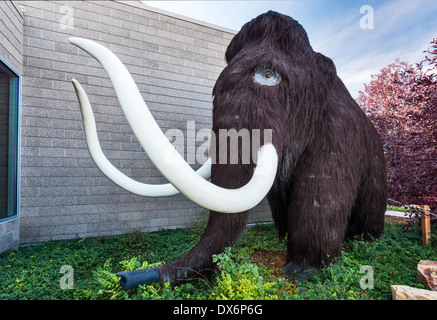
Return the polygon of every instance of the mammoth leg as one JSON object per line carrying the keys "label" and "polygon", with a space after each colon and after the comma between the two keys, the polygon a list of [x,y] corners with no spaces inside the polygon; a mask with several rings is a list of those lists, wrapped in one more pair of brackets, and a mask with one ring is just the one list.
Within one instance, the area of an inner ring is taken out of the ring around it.
{"label": "mammoth leg", "polygon": [[382,201],[371,195],[357,198],[357,202],[352,210],[347,229],[346,236],[347,239],[352,239],[356,236],[360,236],[362,235],[365,240],[371,240],[377,238],[382,234],[384,226],[384,219],[386,208],[386,204]]}
{"label": "mammoth leg", "polygon": [[172,282],[179,279],[195,276],[200,272],[210,270],[213,266],[213,255],[221,253],[225,248],[233,245],[243,230],[247,222],[248,212],[244,212],[231,214],[221,213],[211,211],[207,226],[201,239],[197,245],[186,255],[175,261],[157,268],[159,277],[162,282]]}
{"label": "mammoth leg", "polygon": [[287,231],[288,218],[287,220],[289,201],[288,196],[290,192],[289,184],[287,182],[286,186],[282,185],[278,185],[274,184],[270,192],[268,193],[267,198],[271,209],[272,215],[274,222],[279,234],[279,239],[284,239]]}
{"label": "mammoth leg", "polygon": [[348,216],[354,201],[351,183],[346,183],[335,178],[334,174],[307,173],[299,176],[291,192],[291,199],[288,211],[288,232],[287,255],[287,265],[283,271],[298,280],[302,280],[312,275],[314,271],[328,265],[335,258],[340,256],[347,224]]}
{"label": "mammoth leg", "polygon": [[[158,267],[134,271],[129,271],[116,274],[121,277],[120,282],[124,290],[142,284],[159,281],[172,283],[176,280],[194,276],[203,271],[211,270],[213,267],[213,255],[221,253],[225,248],[233,245],[236,241],[246,226],[248,215],[248,211],[233,213],[222,213],[214,211],[210,211],[208,223],[203,235],[198,244],[194,247],[185,255],[177,260]],[[211,179],[213,183],[221,187],[233,189],[245,184],[250,180],[253,172],[253,165],[229,165],[213,164],[211,170]]]}
{"label": "mammoth leg", "polygon": [[365,240],[370,240],[373,238],[377,238],[382,234],[384,227],[384,220],[386,208],[387,191],[385,174],[381,174],[381,172],[385,172],[385,164],[383,160],[377,161],[377,156],[371,164],[371,170],[367,170],[366,175],[362,180],[362,182],[358,190],[358,196],[350,216],[346,233],[346,237],[352,239],[357,235],[363,235]]}
{"label": "mammoth leg", "polygon": [[[246,225],[248,217],[248,211],[236,213],[222,213],[210,211],[208,223],[203,235],[198,244],[186,255],[175,261],[158,268],[158,274],[161,281],[167,282],[195,275],[201,271],[213,268],[212,255],[221,253],[225,248],[233,245],[236,241],[244,229]],[[211,180],[214,184],[224,188],[236,188],[249,181],[253,171],[253,165],[243,165],[213,164],[211,171]]]}
{"label": "mammoth leg", "polygon": [[213,255],[221,253],[225,248],[233,245],[243,230],[247,222],[248,211],[230,214],[226,213],[210,212],[209,221],[202,237],[198,244],[189,252],[178,260],[169,263],[161,266],[151,268],[132,271],[121,272],[116,275],[121,278],[120,283],[124,290],[143,284],[160,281],[172,283],[176,280],[192,277],[197,275],[201,272],[210,270],[213,266]]}

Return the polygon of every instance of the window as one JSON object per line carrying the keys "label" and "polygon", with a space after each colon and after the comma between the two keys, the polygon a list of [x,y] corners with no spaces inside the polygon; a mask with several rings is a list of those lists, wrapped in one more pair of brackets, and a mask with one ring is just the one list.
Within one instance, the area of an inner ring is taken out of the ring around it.
{"label": "window", "polygon": [[18,214],[18,188],[19,178],[18,174],[19,166],[19,126],[20,82],[20,76],[0,58],[0,219],[12,217]]}

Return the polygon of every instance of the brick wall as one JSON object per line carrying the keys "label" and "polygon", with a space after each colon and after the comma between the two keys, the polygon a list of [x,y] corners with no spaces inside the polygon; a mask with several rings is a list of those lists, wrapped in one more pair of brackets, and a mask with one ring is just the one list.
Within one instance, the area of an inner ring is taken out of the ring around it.
{"label": "brick wall", "polygon": [[0,1],[0,56],[19,72],[22,73],[22,62],[23,40],[23,17],[22,12],[18,6],[10,1]]}
{"label": "brick wall", "polygon": [[[22,62],[23,40],[23,18],[21,10],[13,3],[9,1],[0,1],[0,57],[17,71],[22,74]],[[18,216],[0,220],[0,252],[18,246],[19,242],[19,231],[20,221]]]}
{"label": "brick wall", "polygon": [[[25,7],[24,24],[23,77],[21,200],[20,238],[22,243],[58,239],[121,234],[137,230],[148,231],[164,228],[184,227],[195,221],[204,210],[180,195],[169,198],[146,198],[130,194],[112,183],[100,173],[91,159],[85,143],[79,107],[71,82],[72,77],[77,79],[87,92],[95,114],[100,141],[105,154],[114,165],[127,175],[139,181],[150,183],[166,182],[150,162],[133,135],[119,105],[112,86],[103,68],[90,56],[67,41],[71,35],[98,41],[115,53],[130,71],[152,113],[164,132],[174,128],[182,130],[186,136],[187,121],[195,121],[196,130],[211,128],[212,88],[224,65],[224,52],[234,32],[176,17],[133,3],[128,4],[112,1],[14,1]],[[251,221],[270,220],[266,202],[252,210]],[[193,167],[198,168],[201,164],[195,163]]]}

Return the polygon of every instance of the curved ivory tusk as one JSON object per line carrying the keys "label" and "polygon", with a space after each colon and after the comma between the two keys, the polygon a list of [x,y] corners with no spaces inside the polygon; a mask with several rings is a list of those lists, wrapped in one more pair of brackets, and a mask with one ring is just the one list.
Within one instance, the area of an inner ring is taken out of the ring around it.
{"label": "curved ivory tusk", "polygon": [[275,147],[271,144],[265,144],[258,152],[258,164],[251,180],[244,186],[238,189],[227,189],[216,186],[200,176],[188,165],[174,148],[161,130],[148,109],[136,85],[129,72],[117,57],[109,50],[103,46],[93,41],[81,38],[69,38],[69,41],[85,51],[98,60],[108,74],[125,115],[135,135],[153,163],[169,182],[189,199],[203,207],[215,211],[227,213],[245,211],[254,207],[266,196],[274,181],[276,173],[278,158]]}
{"label": "curved ivory tusk", "polygon": [[[141,183],[132,179],[121,172],[111,164],[104,154],[99,143],[95,121],[91,106],[87,96],[83,88],[78,81],[73,79],[72,81],[80,104],[86,140],[91,156],[97,167],[101,170],[103,174],[116,184],[130,192],[141,196],[158,197],[172,196],[181,193],[171,184],[156,184],[156,185]],[[211,159],[209,158],[202,167],[197,170],[197,173],[205,179],[209,179],[211,174]]]}

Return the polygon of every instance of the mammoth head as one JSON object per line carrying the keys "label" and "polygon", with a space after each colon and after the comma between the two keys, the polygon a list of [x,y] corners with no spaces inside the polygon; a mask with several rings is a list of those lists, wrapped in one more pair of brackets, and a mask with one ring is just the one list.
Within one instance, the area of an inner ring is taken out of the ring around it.
{"label": "mammoth head", "polygon": [[[270,11],[245,24],[239,33],[232,39],[225,54],[227,65],[219,77],[213,90],[214,98],[213,130],[226,127],[245,128],[271,128],[273,132],[273,143],[281,155],[284,144],[288,143],[284,138],[297,142],[304,148],[306,138],[311,135],[311,131],[323,111],[325,101],[329,89],[332,85],[336,76],[336,72],[333,62],[328,58],[319,53],[314,52],[309,42],[306,32],[300,24],[290,17]],[[296,155],[300,154],[300,150],[292,150]]]}

